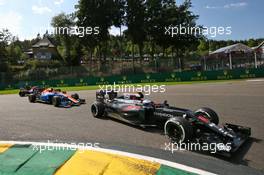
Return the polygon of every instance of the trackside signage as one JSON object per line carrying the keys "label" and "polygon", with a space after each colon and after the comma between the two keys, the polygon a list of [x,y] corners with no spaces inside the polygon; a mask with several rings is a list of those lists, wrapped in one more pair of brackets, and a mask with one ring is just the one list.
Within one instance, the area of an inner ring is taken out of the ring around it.
{"label": "trackside signage", "polygon": [[240,69],[228,70],[206,71],[190,71],[178,72],[162,73],[158,73],[130,75],[125,75],[102,77],[79,77],[75,79],[46,80],[35,81],[15,82],[11,82],[5,83],[2,79],[0,86],[0,90],[4,90],[17,89],[26,86],[33,86],[54,87],[77,86],[107,85],[116,83],[119,84],[127,84],[144,83],[167,82],[195,81],[218,80],[240,79],[253,78],[257,78],[264,77],[264,68],[260,68],[256,69]]}

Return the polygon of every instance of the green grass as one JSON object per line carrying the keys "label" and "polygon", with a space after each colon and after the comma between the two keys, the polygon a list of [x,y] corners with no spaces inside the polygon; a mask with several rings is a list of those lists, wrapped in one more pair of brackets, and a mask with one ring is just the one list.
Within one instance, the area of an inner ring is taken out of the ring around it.
{"label": "green grass", "polygon": [[[206,81],[197,81],[179,82],[164,82],[146,83],[138,83],[139,86],[140,85],[169,85],[167,86],[174,85],[196,84],[213,83],[230,82],[237,82],[242,80],[208,80]],[[63,91],[76,91],[91,90],[95,90],[99,89],[99,86],[97,85],[93,86],[81,86],[63,87],[56,87],[56,89],[61,89]],[[12,89],[10,90],[0,90],[0,95],[14,94],[18,94],[19,90],[20,89]],[[133,84],[130,84],[130,85],[134,85]],[[137,85],[138,84],[134,84],[135,85]]]}
{"label": "green grass", "polygon": [[19,90],[15,89],[16,90],[0,90],[0,95],[14,94],[18,94]]}

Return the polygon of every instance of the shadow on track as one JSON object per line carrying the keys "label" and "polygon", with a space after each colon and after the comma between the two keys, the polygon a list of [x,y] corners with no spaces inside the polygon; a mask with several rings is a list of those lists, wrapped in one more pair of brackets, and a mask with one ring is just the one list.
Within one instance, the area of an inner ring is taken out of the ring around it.
{"label": "shadow on track", "polygon": [[137,125],[136,125],[122,121],[123,120],[119,120],[111,117],[101,117],[103,118],[99,118],[97,119],[104,120],[112,120],[113,122],[117,122],[127,126],[131,127],[147,132],[156,133],[162,135],[164,135],[163,128],[163,126],[148,126],[144,127]]}
{"label": "shadow on track", "polygon": [[239,164],[243,165],[248,166],[248,162],[249,164],[250,160],[244,159],[245,156],[251,147],[253,143],[259,143],[263,141],[260,139],[250,137],[247,142],[246,142],[234,153],[230,159],[223,158],[223,160],[225,160],[235,164]]}
{"label": "shadow on track", "polygon": [[213,154],[208,152],[202,151],[190,151],[192,152],[208,156],[212,156],[218,159],[219,159],[235,164],[241,165],[248,166],[250,160],[248,160],[244,158],[246,154],[247,154],[251,147],[253,143],[258,143],[262,142],[262,140],[255,138],[250,137],[236,152],[231,154],[231,155],[226,156],[226,155],[217,154]]}
{"label": "shadow on track", "polygon": [[[235,152],[228,156],[219,154],[213,154],[206,151],[195,151],[193,150],[189,152],[191,152],[207,156],[212,157],[229,162],[235,164],[241,165],[248,166],[250,160],[248,160],[244,158],[250,149],[253,143],[259,143],[263,140],[251,137]],[[112,118],[105,117],[103,118],[99,118],[102,120],[111,120],[114,122],[122,123],[123,124],[127,126],[131,127],[147,132],[156,133],[154,134],[164,135],[163,127],[162,126],[152,127],[143,127],[139,126],[124,122],[120,120]]]}

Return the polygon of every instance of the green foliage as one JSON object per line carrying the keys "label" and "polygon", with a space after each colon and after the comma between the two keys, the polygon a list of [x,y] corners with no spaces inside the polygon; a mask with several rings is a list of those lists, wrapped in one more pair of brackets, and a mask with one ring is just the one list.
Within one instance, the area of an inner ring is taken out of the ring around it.
{"label": "green foliage", "polygon": [[61,62],[57,60],[47,61],[33,60],[29,60],[31,61],[27,61],[25,67],[28,69],[34,70],[42,68],[57,68],[62,66],[62,63]]}
{"label": "green foliage", "polygon": [[[181,25],[185,27],[201,27],[196,24],[198,17],[191,10],[192,4],[190,0],[186,0],[181,5],[174,0],[87,0],[79,0],[74,14],[68,14],[62,13],[53,17],[51,24],[54,27],[65,27],[70,28],[78,26],[81,27],[90,27],[92,28],[99,27],[100,34],[85,35],[81,37],[65,34],[46,35],[50,38],[56,41],[57,49],[61,57],[53,58],[54,62],[33,60],[30,60],[24,52],[31,48],[41,38],[39,33],[37,38],[32,40],[19,41],[17,37],[12,37],[8,30],[0,30],[0,71],[7,71],[8,69],[12,71],[15,66],[20,66],[17,61],[22,60],[26,60],[25,68],[34,70],[39,68],[60,67],[61,65],[74,66],[78,66],[83,58],[85,61],[92,58],[99,59],[101,65],[96,67],[100,67],[99,71],[104,68],[107,58],[111,59],[133,57],[138,58],[142,60],[144,55],[151,58],[154,65],[156,60],[164,58],[165,62],[169,58],[175,59],[169,64],[174,70],[179,58],[194,61],[199,60],[201,56],[207,55],[211,51],[240,42],[251,47],[259,45],[264,39],[251,39],[247,41],[221,41],[209,40],[202,36],[189,34],[179,34],[172,37],[165,33],[165,28],[170,26],[175,27]],[[123,28],[124,24],[127,28],[123,36],[112,36],[108,33],[111,26]],[[133,60],[134,70],[137,66],[136,60]],[[96,69],[92,66],[91,70]]]}
{"label": "green foliage", "polygon": [[1,31],[0,29],[0,72],[7,72],[9,68],[9,66],[6,62],[7,58],[7,52],[6,48],[8,43],[9,42],[11,37],[11,33],[7,30],[6,29],[2,29]]}
{"label": "green foliage", "polygon": [[12,43],[5,49],[7,50],[7,54],[9,58],[9,62],[14,64],[18,63],[16,62],[21,59],[22,54],[22,50],[19,45],[14,44],[16,43]]}
{"label": "green foliage", "polygon": [[0,72],[7,72],[9,69],[9,65],[8,64],[4,62],[0,62]]}
{"label": "green foliage", "polygon": [[81,40],[81,45],[90,49],[91,54],[94,48],[98,47],[99,53],[99,57],[102,57],[106,58],[108,50],[109,30],[112,25],[119,27],[123,24],[123,17],[125,13],[123,6],[124,6],[125,2],[124,0],[96,0],[98,1],[90,0],[80,0],[76,7],[77,25],[81,27],[85,27],[99,28],[99,33],[97,34],[85,35]]}
{"label": "green foliage", "polygon": [[11,34],[7,29],[4,29],[0,30],[0,62],[4,60],[3,59],[7,56],[6,47],[11,38]]}
{"label": "green foliage", "polygon": [[258,45],[258,42],[257,41],[253,39],[249,39],[247,43],[248,46],[250,47],[254,47]]}
{"label": "green foliage", "polygon": [[54,17],[53,17],[51,25],[55,28],[60,32],[55,35],[55,39],[60,43],[60,46],[58,46],[58,51],[67,65],[78,65],[80,64],[81,52],[80,53],[81,47],[79,43],[79,38],[76,36],[71,35],[64,30],[66,29],[70,29],[74,27],[75,27],[75,16],[71,14],[69,15],[62,13],[58,15]]}
{"label": "green foliage", "polygon": [[133,1],[135,0],[127,0],[126,13],[127,13],[126,18],[126,24],[128,28],[127,32],[127,36],[132,40],[133,44],[137,44],[139,47],[140,56],[142,56],[143,43],[145,40],[147,35],[146,28],[146,21],[147,17],[146,12],[146,8],[145,1],[143,0]]}
{"label": "green foliage", "polygon": [[207,41],[203,39],[201,40],[200,41],[200,42],[197,49],[199,50],[197,50],[198,54],[203,55],[204,55],[208,54],[209,50],[209,47],[207,42],[205,42]]}

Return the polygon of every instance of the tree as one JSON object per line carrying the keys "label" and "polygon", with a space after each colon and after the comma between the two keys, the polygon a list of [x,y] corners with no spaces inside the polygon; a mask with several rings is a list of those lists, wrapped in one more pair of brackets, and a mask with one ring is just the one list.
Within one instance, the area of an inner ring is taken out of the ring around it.
{"label": "tree", "polygon": [[157,45],[159,45],[158,40],[164,29],[161,25],[164,19],[162,19],[162,0],[148,0],[146,2],[146,6],[147,20],[146,22],[147,38],[150,43],[149,49],[152,57],[152,59],[154,59],[155,47]]}
{"label": "tree", "polygon": [[164,16],[166,20],[166,26],[170,25],[178,28],[178,31],[175,37],[165,37],[166,41],[162,40],[165,42],[165,46],[171,46],[172,51],[171,51],[173,56],[174,54],[174,60],[179,59],[179,63],[180,67],[182,67],[183,61],[183,59],[187,53],[196,49],[199,43],[199,38],[201,38],[201,35],[193,30],[195,27],[195,31],[201,27],[196,25],[196,21],[198,18],[198,16],[194,14],[189,10],[192,6],[192,4],[190,0],[188,0],[184,1],[184,3],[180,5],[176,5],[174,1],[168,0],[164,10]]}
{"label": "tree", "polygon": [[71,66],[80,64],[81,50],[80,52],[81,48],[79,43],[79,39],[76,35],[71,35],[71,29],[75,27],[75,16],[72,14],[66,15],[68,14],[62,13],[52,18],[51,24],[53,27],[57,29],[57,34],[55,34],[55,38],[58,40],[62,47],[59,47],[59,50],[64,60],[67,64]]}
{"label": "tree", "polygon": [[7,56],[6,47],[11,38],[11,34],[7,29],[3,29],[1,30],[0,31],[0,61],[6,57]]}
{"label": "tree", "polygon": [[208,54],[209,49],[208,44],[205,39],[201,39],[198,48],[197,46],[197,51],[199,55],[203,56]]}
{"label": "tree", "polygon": [[9,62],[14,64],[18,62],[17,61],[21,58],[22,52],[22,50],[19,45],[14,44],[16,43],[12,43],[5,49],[7,50],[7,54],[9,59]]}
{"label": "tree", "polygon": [[248,46],[250,47],[254,47],[258,45],[257,41],[253,39],[249,39],[247,43]]}
{"label": "tree", "polygon": [[78,20],[76,24],[80,27],[84,27],[99,28],[100,33],[96,34],[86,35],[82,38],[81,43],[81,44],[89,47],[91,53],[92,53],[95,47],[98,46],[100,55],[100,59],[102,57],[101,56],[103,52],[103,57],[105,60],[108,46],[107,47],[107,42],[109,39],[109,30],[112,25],[120,26],[121,28],[122,22],[122,16],[124,13],[123,11],[119,9],[123,5],[124,1],[118,0],[120,1],[112,0],[96,0],[98,1],[90,0],[79,0],[77,7],[76,5],[77,10],[76,15]]}
{"label": "tree", "polygon": [[122,29],[122,25],[126,24],[125,23],[125,10],[126,0],[115,0],[114,3],[115,3],[114,7],[113,20],[113,24],[115,27],[119,27],[120,31],[120,36],[119,41],[120,39],[119,50],[119,56],[122,57],[123,55],[123,42]]}
{"label": "tree", "polygon": [[11,38],[11,33],[6,29],[2,29],[4,30],[0,30],[0,72],[6,72],[8,69],[8,64],[6,63],[7,53],[6,48]]}
{"label": "tree", "polygon": [[[142,56],[143,44],[145,40],[147,35],[146,28],[146,11],[145,0],[136,0],[138,1],[131,0],[127,0],[126,11],[126,24],[128,28],[126,33],[133,43],[133,44],[137,44],[139,48],[140,57],[142,58]],[[134,45],[133,47],[133,61],[134,59]]]}
{"label": "tree", "polygon": [[125,10],[126,0],[114,0],[113,3],[114,3],[113,6],[112,14],[113,18],[112,21],[113,19],[113,24],[115,27],[119,27],[120,29],[120,37],[121,35],[121,28],[123,24],[124,26],[125,22],[125,17],[124,19],[125,14]]}

